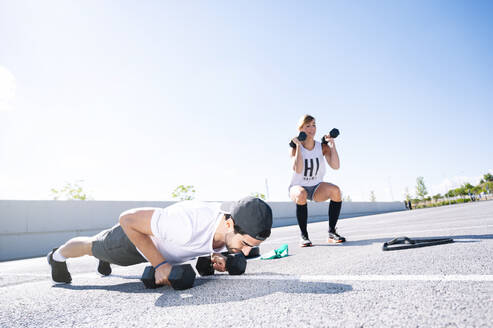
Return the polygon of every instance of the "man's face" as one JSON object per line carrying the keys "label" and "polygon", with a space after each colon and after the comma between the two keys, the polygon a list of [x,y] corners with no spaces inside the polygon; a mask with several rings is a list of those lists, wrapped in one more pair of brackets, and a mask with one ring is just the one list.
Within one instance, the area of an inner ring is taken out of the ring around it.
{"label": "man's face", "polygon": [[228,232],[226,235],[225,242],[229,252],[232,253],[236,253],[243,252],[246,257],[252,248],[252,247],[260,245],[261,241],[254,238],[246,234],[242,235],[242,234],[232,232]]}

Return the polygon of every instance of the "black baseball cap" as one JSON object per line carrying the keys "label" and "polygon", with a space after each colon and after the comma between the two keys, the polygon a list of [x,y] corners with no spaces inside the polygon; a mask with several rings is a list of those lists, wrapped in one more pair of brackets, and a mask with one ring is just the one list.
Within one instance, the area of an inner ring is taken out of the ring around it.
{"label": "black baseball cap", "polygon": [[264,240],[270,236],[273,221],[272,216],[272,211],[269,205],[261,199],[250,196],[248,196],[236,202],[226,202],[222,203],[221,208],[224,212],[231,215],[233,220],[245,233],[258,240]]}

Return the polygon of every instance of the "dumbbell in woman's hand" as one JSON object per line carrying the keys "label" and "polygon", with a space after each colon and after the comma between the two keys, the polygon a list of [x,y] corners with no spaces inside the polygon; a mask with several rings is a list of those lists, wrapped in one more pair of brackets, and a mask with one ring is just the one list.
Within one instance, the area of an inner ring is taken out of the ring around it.
{"label": "dumbbell in woman's hand", "polygon": [[[305,141],[307,136],[305,132],[301,131],[298,136],[299,137],[297,137],[299,141]],[[289,144],[292,148],[296,148],[296,144],[291,140]]]}
{"label": "dumbbell in woman's hand", "polygon": [[[337,137],[340,133],[338,129],[337,128],[333,128],[329,133],[330,137],[334,139],[337,138]],[[324,144],[328,144],[328,142],[325,137],[324,135],[321,140],[321,143]]]}

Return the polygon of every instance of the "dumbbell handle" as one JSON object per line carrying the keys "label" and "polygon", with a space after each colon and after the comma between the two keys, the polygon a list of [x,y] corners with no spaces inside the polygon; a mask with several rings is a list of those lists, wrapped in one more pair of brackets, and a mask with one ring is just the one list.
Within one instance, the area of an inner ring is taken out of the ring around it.
{"label": "dumbbell handle", "polygon": [[[236,275],[244,273],[246,266],[246,260],[243,253],[229,254],[227,253],[222,255],[226,257],[226,270],[229,274]],[[207,275],[213,275],[215,270],[214,271],[212,260],[210,257],[206,256],[205,257],[201,257],[197,260],[196,269],[202,276]]]}
{"label": "dumbbell handle", "polygon": [[[207,264],[207,268],[209,273],[205,274],[207,275],[212,274],[215,270],[213,266],[212,258],[209,256],[204,256],[199,258],[197,264],[199,261],[201,262],[205,265],[206,262]],[[221,254],[225,257],[225,267],[226,271],[228,271],[231,264],[230,258],[231,260],[231,255],[229,254]]]}

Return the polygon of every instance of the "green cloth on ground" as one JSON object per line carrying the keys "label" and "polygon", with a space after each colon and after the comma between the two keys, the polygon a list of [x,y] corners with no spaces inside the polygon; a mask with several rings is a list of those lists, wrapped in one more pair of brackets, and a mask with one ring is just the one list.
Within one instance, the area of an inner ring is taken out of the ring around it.
{"label": "green cloth on ground", "polygon": [[268,252],[262,255],[260,259],[264,260],[271,259],[275,259],[284,257],[288,256],[288,244],[284,244],[278,248]]}

